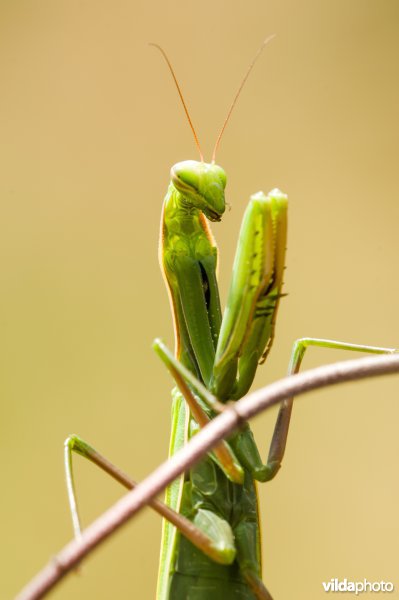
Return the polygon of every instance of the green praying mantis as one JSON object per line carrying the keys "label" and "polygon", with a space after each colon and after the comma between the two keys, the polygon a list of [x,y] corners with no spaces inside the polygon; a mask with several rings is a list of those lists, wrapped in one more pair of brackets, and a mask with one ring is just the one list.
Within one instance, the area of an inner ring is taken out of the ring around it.
{"label": "green praying mantis", "polygon": [[[169,294],[175,328],[175,351],[174,355],[160,340],[155,340],[154,349],[171,372],[177,384],[173,391],[172,423],[170,455],[176,452],[230,402],[237,400],[249,391],[259,364],[265,361],[272,345],[278,308],[282,293],[287,233],[287,196],[276,188],[268,194],[259,192],[251,196],[243,218],[225,310],[222,316],[216,275],[218,258],[217,247],[207,221],[220,221],[225,210],[226,173],[215,161],[220,140],[242,88],[260,53],[271,38],[266,38],[243,79],[216,142],[211,162],[204,162],[197,137],[175,75],[167,56],[159,46],[173,76],[200,154],[200,161],[189,160],[177,163],[171,168],[171,180],[162,208],[160,246],[160,262]],[[284,456],[293,403],[291,399],[283,402],[279,410],[267,460],[263,462],[248,424],[227,440],[222,440],[211,454],[167,488],[165,503],[154,501],[150,505],[164,517],[157,594],[157,600],[273,600],[262,579],[261,548],[256,482],[271,481],[278,471]],[[72,472],[72,451],[91,460],[128,488],[134,487],[135,483],[75,434],[65,441],[65,457],[68,492],[76,537],[81,531]],[[316,346],[382,354],[396,351],[391,349],[321,339],[303,338],[294,343],[288,369],[289,374],[298,373],[306,348]]]}

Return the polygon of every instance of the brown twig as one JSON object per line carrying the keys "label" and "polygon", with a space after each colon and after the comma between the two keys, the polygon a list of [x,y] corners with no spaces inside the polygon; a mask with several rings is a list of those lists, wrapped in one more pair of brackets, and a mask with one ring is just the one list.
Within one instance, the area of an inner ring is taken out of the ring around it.
{"label": "brown twig", "polygon": [[230,434],[245,421],[285,399],[298,396],[315,389],[374,376],[399,372],[399,354],[385,356],[369,357],[323,366],[282,379],[248,395],[228,408],[201,431],[182,449],[159,467],[133,490],[126,495],[83,531],[81,539],[70,542],[47,564],[17,596],[15,600],[36,600],[43,597],[70,571],[87,555],[156,496],[172,481],[198,461],[223,438]]}

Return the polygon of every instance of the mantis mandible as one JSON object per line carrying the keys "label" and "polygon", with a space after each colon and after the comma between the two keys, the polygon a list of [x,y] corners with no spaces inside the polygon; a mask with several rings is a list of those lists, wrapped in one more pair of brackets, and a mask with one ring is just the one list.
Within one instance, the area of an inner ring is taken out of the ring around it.
{"label": "mantis mandible", "polygon": [[[230,401],[237,400],[247,393],[253,381],[258,364],[265,361],[272,344],[278,307],[282,292],[287,230],[287,196],[276,188],[266,195],[261,191],[251,196],[243,219],[225,311],[222,317],[216,273],[218,256],[217,247],[207,221],[220,221],[225,210],[226,173],[216,162],[216,150],[245,81],[270,37],[263,42],[241,83],[216,142],[211,162],[204,162],[197,136],[172,67],[164,51],[158,46],[171,71],[200,154],[200,161],[189,160],[177,163],[171,168],[171,179],[162,210],[159,254],[161,266],[169,294],[175,328],[175,355],[159,340],[155,340],[154,348],[172,374],[177,384],[173,391],[172,426],[170,453],[174,453]],[[280,406],[267,460],[263,463],[248,424],[228,440],[223,440],[210,455],[167,489],[165,503],[154,501],[150,505],[164,517],[157,595],[157,600],[273,600],[262,580],[261,547],[256,482],[270,481],[279,470],[284,455],[293,402],[291,398]],[[79,453],[95,463],[128,488],[136,484],[79,437],[74,435],[65,440],[68,493],[76,536],[81,535],[72,472],[72,451]],[[293,344],[288,374],[298,373],[306,348],[316,346],[380,354],[395,351],[391,349],[304,337]]]}

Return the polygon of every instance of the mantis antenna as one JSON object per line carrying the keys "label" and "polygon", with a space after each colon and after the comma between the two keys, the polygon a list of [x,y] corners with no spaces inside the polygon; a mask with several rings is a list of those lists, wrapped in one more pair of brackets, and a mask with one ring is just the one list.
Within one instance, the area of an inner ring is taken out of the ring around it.
{"label": "mantis antenna", "polygon": [[204,161],[198,138],[191,119],[189,113],[187,106],[184,99],[178,82],[175,73],[168,57],[166,53],[161,46],[155,43],[149,43],[149,45],[153,46],[159,50],[163,56],[167,64],[172,75],[174,81],[182,103],[184,108],[185,113],[187,118],[195,140],[195,142],[199,152],[201,161],[202,162]]}
{"label": "mantis antenna", "polygon": [[215,159],[217,150],[222,136],[229,120],[232,112],[237,102],[239,96],[246,82],[249,75],[258,59],[264,48],[275,36],[273,33],[264,40],[250,64],[245,75],[242,80],[240,84],[237,92],[229,109],[218,136],[215,144],[212,156],[212,163],[215,163]]}

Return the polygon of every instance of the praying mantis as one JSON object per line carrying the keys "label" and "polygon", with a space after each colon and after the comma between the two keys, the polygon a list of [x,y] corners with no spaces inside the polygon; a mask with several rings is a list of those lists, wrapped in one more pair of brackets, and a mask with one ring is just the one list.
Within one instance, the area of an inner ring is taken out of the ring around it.
{"label": "praying mantis", "polygon": [[[172,426],[170,453],[174,453],[215,415],[223,410],[226,404],[244,396],[251,387],[258,364],[265,361],[272,345],[279,303],[282,296],[287,230],[287,196],[276,188],[268,194],[259,192],[251,196],[243,219],[225,311],[222,316],[216,275],[218,258],[217,247],[207,221],[220,221],[225,210],[226,173],[216,162],[216,154],[222,134],[243,86],[262,50],[271,38],[266,38],[243,79],[217,139],[210,164],[204,162],[199,143],[173,70],[164,51],[159,47],[172,73],[200,154],[200,161],[189,160],[177,163],[171,168],[171,181],[164,201],[161,220],[160,261],[170,299],[174,323],[176,345],[174,354],[159,340],[155,340],[154,348],[175,379],[177,386],[173,391]],[[166,489],[166,504],[156,501],[151,504],[164,518],[157,595],[157,600],[217,600],[227,598],[234,600],[273,600],[262,579],[261,548],[256,483],[270,481],[277,474],[284,456],[293,402],[291,398],[282,404],[277,419],[267,460],[263,463],[248,424],[228,440],[223,440],[209,456]],[[77,436],[70,436],[65,443],[67,483],[75,534],[81,533],[72,473],[72,452],[77,452],[94,462],[127,487],[134,487],[134,482]],[[288,369],[289,374],[298,373],[306,348],[316,346],[382,354],[395,352],[391,349],[322,339],[304,338],[294,342]]]}

